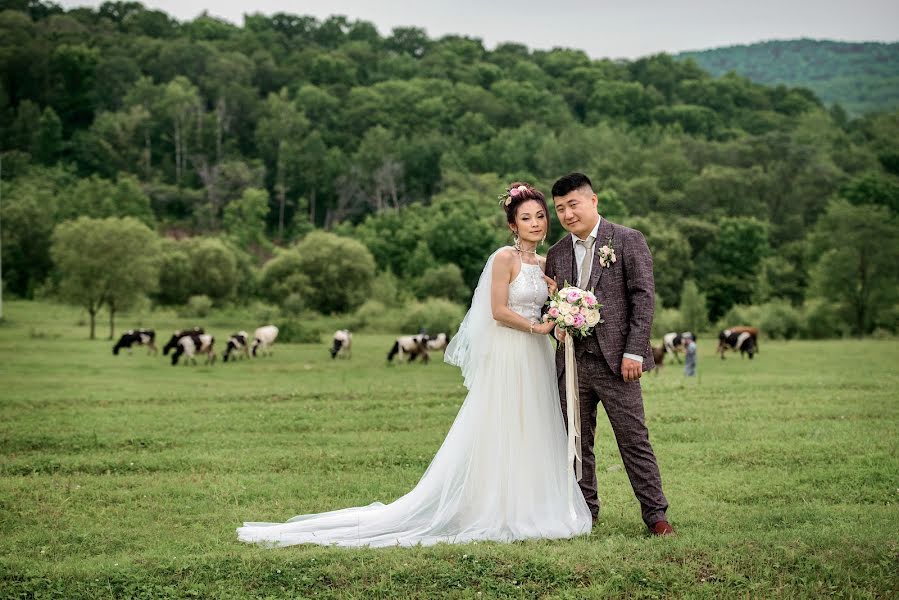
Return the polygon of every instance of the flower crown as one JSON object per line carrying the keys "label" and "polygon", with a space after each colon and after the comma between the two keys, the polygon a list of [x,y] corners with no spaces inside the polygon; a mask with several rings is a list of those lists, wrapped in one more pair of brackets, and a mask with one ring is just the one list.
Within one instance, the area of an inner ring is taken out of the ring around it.
{"label": "flower crown", "polygon": [[506,207],[509,206],[513,199],[517,198],[528,191],[528,187],[524,185],[519,185],[511,188],[498,197],[500,204]]}

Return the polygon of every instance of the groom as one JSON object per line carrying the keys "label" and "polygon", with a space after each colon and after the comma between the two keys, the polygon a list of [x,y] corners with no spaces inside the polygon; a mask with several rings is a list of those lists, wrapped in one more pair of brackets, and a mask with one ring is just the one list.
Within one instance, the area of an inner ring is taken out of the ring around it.
{"label": "groom", "polygon": [[[604,322],[596,326],[590,336],[576,340],[574,344],[578,374],[583,472],[580,487],[596,522],[600,508],[595,467],[594,444],[598,403],[602,403],[611,424],[627,474],[640,505],[644,522],[654,535],[672,535],[674,531],[666,520],[667,501],[662,491],[660,474],[645,425],[640,376],[655,366],[649,340],[654,308],[654,288],[651,253],[641,233],[601,218],[597,211],[598,200],[587,175],[572,173],[559,179],[551,190],[558,220],[569,233],[547,252],[546,274],[561,286],[566,283],[593,290],[602,306],[601,313]],[[560,345],[555,356],[563,414],[567,414],[564,366],[564,346]],[[556,337],[561,340],[565,334],[557,330]]]}

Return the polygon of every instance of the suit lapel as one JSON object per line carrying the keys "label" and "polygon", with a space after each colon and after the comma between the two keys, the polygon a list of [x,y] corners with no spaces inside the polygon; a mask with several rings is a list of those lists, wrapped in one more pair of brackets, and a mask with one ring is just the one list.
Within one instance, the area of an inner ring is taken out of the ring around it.
{"label": "suit lapel", "polygon": [[605,269],[599,262],[599,248],[608,244],[608,240],[613,236],[613,228],[610,222],[602,217],[593,250],[593,261],[590,278],[588,284],[588,289],[597,290],[602,276]]}
{"label": "suit lapel", "polygon": [[562,277],[556,281],[560,289],[567,283],[573,285],[577,285],[577,269],[575,263],[572,236],[570,232],[563,240],[562,252],[560,261],[561,265],[560,273]]}

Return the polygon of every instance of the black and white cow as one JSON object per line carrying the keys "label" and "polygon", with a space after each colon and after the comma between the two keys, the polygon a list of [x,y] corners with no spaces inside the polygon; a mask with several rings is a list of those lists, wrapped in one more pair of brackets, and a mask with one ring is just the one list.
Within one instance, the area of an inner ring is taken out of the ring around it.
{"label": "black and white cow", "polygon": [[678,332],[668,332],[663,337],[663,346],[666,352],[672,355],[675,360],[680,363],[679,353],[685,351],[685,339],[694,337],[691,332],[676,333]]}
{"label": "black and white cow", "polygon": [[241,358],[245,357],[249,358],[249,352],[248,335],[246,331],[240,331],[233,334],[229,337],[225,350],[223,352],[223,361],[227,363],[232,353],[235,353],[235,358]]}
{"label": "black and white cow", "polygon": [[193,327],[195,328],[180,330],[176,330],[163,348],[163,354],[168,355],[170,351],[176,349],[178,346],[178,340],[185,336],[198,336],[205,333],[204,329],[200,327]]}
{"label": "black and white cow", "polygon": [[725,351],[729,349],[735,351],[739,351],[742,359],[744,353],[748,355],[751,360],[756,352],[756,344],[755,339],[750,332],[746,331],[738,332],[727,329],[719,332],[719,345],[717,350],[720,354],[723,361],[725,358]]}
{"label": "black and white cow", "polygon": [[275,341],[278,335],[278,328],[273,325],[266,325],[256,329],[254,333],[254,338],[252,344],[252,355],[255,357],[261,354],[269,355],[272,353],[271,348]]}
{"label": "black and white cow", "polygon": [[155,331],[151,329],[138,329],[136,330],[129,330],[122,334],[112,351],[114,355],[118,355],[121,349],[128,349],[130,355],[133,345],[141,346],[142,345],[147,346],[149,355],[150,353],[157,354],[158,350],[155,344]]}
{"label": "black and white cow", "polygon": [[392,361],[395,356],[399,355],[398,360],[402,360],[408,354],[408,362],[414,361],[417,357],[421,356],[422,362],[426,363],[429,361],[428,348],[428,343],[430,339],[427,334],[419,333],[420,334],[402,336],[396,339],[387,357],[387,361]]}
{"label": "black and white cow", "polygon": [[446,333],[440,333],[435,336],[428,339],[427,344],[427,349],[430,351],[440,351],[445,350],[449,342],[450,338]]}
{"label": "black and white cow", "polygon": [[352,333],[345,329],[335,331],[333,338],[333,343],[330,352],[333,360],[338,356],[348,359],[351,358],[352,338]]}
{"label": "black and white cow", "polygon": [[214,364],[216,357],[214,350],[214,336],[207,334],[189,334],[179,338],[176,345],[176,348],[172,355],[172,366],[177,365],[179,359],[182,355],[186,358],[184,364],[192,363],[196,365],[196,354],[202,354],[206,356],[204,364]]}

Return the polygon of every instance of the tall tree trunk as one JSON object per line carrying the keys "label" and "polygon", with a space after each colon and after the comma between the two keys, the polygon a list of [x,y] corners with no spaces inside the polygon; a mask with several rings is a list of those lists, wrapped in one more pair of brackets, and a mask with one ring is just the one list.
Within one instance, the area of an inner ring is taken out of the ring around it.
{"label": "tall tree trunk", "polygon": [[278,242],[283,242],[284,220],[286,197],[286,193],[284,181],[283,148],[284,144],[283,139],[279,145],[278,156],[276,163],[276,183],[275,187],[279,203]]}
{"label": "tall tree trunk", "polygon": [[310,222],[313,227],[315,226],[316,210],[316,189],[313,187],[311,191],[310,206],[310,213],[309,218]]}
{"label": "tall tree trunk", "polygon": [[180,128],[179,123],[176,119],[174,133],[175,151],[176,184],[180,185],[181,177],[181,158],[180,153],[181,149],[180,134]]}
{"label": "tall tree trunk", "polygon": [[114,326],[115,319],[115,315],[116,311],[115,304],[110,302],[108,306],[110,318],[109,320],[110,326],[109,340],[113,340],[114,338],[115,324]]}
{"label": "tall tree trunk", "polygon": [[89,308],[88,310],[90,317],[90,334],[89,339],[94,340],[95,338],[95,324],[96,308]]}

